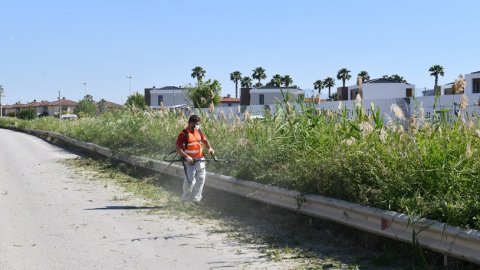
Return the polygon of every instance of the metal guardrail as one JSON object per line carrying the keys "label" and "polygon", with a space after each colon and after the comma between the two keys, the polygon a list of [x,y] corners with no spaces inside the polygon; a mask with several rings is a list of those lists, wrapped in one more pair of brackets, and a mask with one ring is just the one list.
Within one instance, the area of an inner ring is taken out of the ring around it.
{"label": "metal guardrail", "polygon": [[[427,219],[411,220],[407,215],[392,211],[387,211],[318,195],[307,195],[303,197],[298,192],[266,185],[249,181],[240,180],[232,177],[207,172],[207,180],[205,185],[216,189],[235,194],[266,203],[346,225],[378,235],[410,243],[412,242],[412,235],[415,231],[417,241],[422,246],[440,253],[478,264],[480,264],[480,231],[463,229]],[[69,144],[115,159],[140,167],[178,177],[183,177],[183,167],[174,164],[170,165],[166,162],[135,156],[120,156],[109,149],[93,144],[72,139],[64,135],[52,132],[35,130],[24,130],[28,133],[45,137],[57,138]]]}

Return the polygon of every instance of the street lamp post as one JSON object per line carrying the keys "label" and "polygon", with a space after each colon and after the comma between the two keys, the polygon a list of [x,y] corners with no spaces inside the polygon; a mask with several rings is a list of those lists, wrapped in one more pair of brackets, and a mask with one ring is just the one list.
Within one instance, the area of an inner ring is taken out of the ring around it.
{"label": "street lamp post", "polygon": [[82,83],[84,86],[85,97],[87,94],[87,86],[86,88],[87,83],[85,82]]}
{"label": "street lamp post", "polygon": [[134,77],[130,75],[126,76],[127,79],[129,79],[129,97],[131,94],[131,79]]}

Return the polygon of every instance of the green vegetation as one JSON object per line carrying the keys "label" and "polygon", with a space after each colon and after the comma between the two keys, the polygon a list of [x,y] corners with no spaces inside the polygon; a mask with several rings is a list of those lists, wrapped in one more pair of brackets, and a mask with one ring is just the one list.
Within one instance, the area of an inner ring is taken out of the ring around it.
{"label": "green vegetation", "polygon": [[331,100],[336,100],[336,98],[332,98],[331,89],[331,88],[335,86],[335,82],[333,78],[329,77],[327,77],[323,82],[323,86],[324,88],[328,88],[328,98]]}
{"label": "green vegetation", "polygon": [[232,80],[235,84],[235,98],[238,98],[238,82],[241,82],[242,79],[242,75],[240,71],[235,71],[230,74],[230,80]]}
{"label": "green vegetation", "polygon": [[258,67],[253,70],[252,71],[252,78],[259,81],[255,84],[255,87],[262,87],[263,85],[260,81],[267,78],[267,76],[265,73],[266,70],[265,69],[261,67]]}
{"label": "green vegetation", "polygon": [[407,82],[404,78],[404,77],[397,74],[392,74],[394,75],[383,75],[382,78],[385,79],[389,80],[393,82],[402,83],[407,83]]}
{"label": "green vegetation", "polygon": [[126,106],[139,108],[143,110],[144,109],[147,107],[145,100],[144,95],[141,94],[137,92],[136,92],[129,96],[128,96],[127,100],[125,103]]}
{"label": "green vegetation", "polygon": [[206,71],[200,66],[193,67],[191,77],[197,79],[197,83],[200,84],[205,76]]}
{"label": "green vegetation", "polygon": [[337,73],[337,78],[338,80],[342,80],[342,87],[345,87],[345,82],[349,80],[350,80],[351,76],[349,73],[351,71],[345,68],[341,68]]}
{"label": "green vegetation", "polygon": [[443,66],[439,65],[434,65],[429,68],[430,76],[434,76],[435,77],[434,90],[436,90],[438,86],[438,76],[444,76],[444,70]]}
{"label": "green vegetation", "polygon": [[[298,112],[288,103],[279,107],[274,115],[267,114],[265,119],[251,122],[246,112],[243,123],[238,119],[227,119],[214,113],[202,115],[202,127],[214,146],[219,157],[237,161],[230,165],[210,163],[210,170],[243,179],[294,189],[306,194],[320,194],[380,208],[407,213],[413,216],[433,219],[468,228],[480,229],[480,125],[478,118],[468,118],[461,110],[459,119],[452,123],[439,116],[427,121],[422,114],[423,108],[417,108],[411,119],[405,119],[399,108],[393,108],[397,116],[393,121],[385,125],[377,107],[371,106],[372,113],[367,114],[358,103],[351,119],[347,118],[347,111],[343,108],[333,111],[323,111],[303,105]],[[102,145],[119,151],[159,158],[173,149],[175,138],[188,119],[183,113],[170,111],[146,112],[134,109],[109,112],[95,118],[87,118],[76,121],[62,121],[49,117],[26,121],[17,120],[16,126],[56,131],[77,139]]]}
{"label": "green vegetation", "polygon": [[194,86],[187,87],[189,96],[193,103],[196,108],[204,108],[211,107],[215,105],[219,104],[220,100],[221,84],[216,80],[210,80],[210,79],[205,82],[200,81]]}
{"label": "green vegetation", "polygon": [[32,108],[27,108],[29,109],[21,109],[19,113],[18,114],[18,118],[20,119],[29,120],[33,119],[37,117],[36,110]]}
{"label": "green vegetation", "polygon": [[357,76],[360,76],[362,81],[362,83],[366,83],[365,82],[370,80],[370,76],[368,72],[363,70],[364,71],[360,71]]}
{"label": "green vegetation", "polygon": [[79,101],[74,110],[74,113],[78,115],[80,117],[92,117],[96,115],[96,113],[97,109],[95,104],[91,95],[86,95],[83,99]]}

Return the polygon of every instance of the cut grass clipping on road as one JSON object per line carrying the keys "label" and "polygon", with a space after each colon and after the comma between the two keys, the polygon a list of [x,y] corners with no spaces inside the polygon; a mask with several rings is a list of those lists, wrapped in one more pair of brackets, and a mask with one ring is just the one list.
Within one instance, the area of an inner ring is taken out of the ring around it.
{"label": "cut grass clipping on road", "polygon": [[[287,262],[293,266],[289,269],[406,269],[409,264],[404,262],[399,256],[391,251],[373,251],[362,248],[341,234],[337,235],[330,229],[319,229],[312,225],[312,219],[280,209],[273,209],[268,206],[263,205],[234,196],[223,197],[208,188],[202,205],[187,204],[180,201],[181,187],[181,180],[138,171],[127,165],[107,162],[96,161],[91,159],[78,158],[61,161],[66,165],[75,170],[76,174],[80,177],[102,181],[98,184],[106,187],[111,185],[120,187],[123,191],[111,199],[115,201],[127,200],[134,197],[143,201],[142,207],[151,207],[147,214],[171,217],[181,220],[183,219],[210,226],[209,233],[222,234],[226,237],[244,244],[246,248],[254,248],[260,251],[267,259],[278,262]],[[243,252],[240,248],[237,252]]]}

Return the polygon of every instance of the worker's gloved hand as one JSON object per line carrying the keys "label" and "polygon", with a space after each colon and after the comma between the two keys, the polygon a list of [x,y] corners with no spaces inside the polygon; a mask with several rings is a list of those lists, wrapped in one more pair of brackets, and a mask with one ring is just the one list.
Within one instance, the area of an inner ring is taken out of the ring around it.
{"label": "worker's gloved hand", "polygon": [[194,161],[192,157],[188,156],[185,158],[187,163],[192,164],[194,164]]}
{"label": "worker's gloved hand", "polygon": [[213,156],[215,152],[213,148],[209,148],[208,150],[209,154]]}

